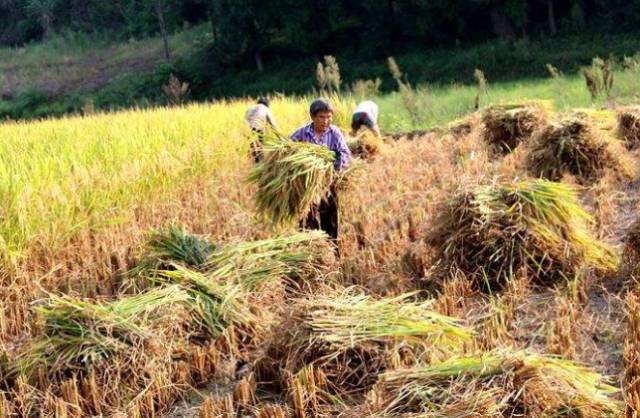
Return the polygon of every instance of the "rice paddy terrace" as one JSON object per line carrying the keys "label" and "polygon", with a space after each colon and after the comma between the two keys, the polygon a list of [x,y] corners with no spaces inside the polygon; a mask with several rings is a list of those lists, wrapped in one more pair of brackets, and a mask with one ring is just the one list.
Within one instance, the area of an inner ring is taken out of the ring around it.
{"label": "rice paddy terrace", "polygon": [[[636,282],[640,269],[640,225],[637,221],[640,110],[632,107],[609,110],[578,109],[560,114],[547,102],[494,105],[432,132],[409,133],[377,141],[365,136],[349,140],[357,161],[353,169],[334,180],[330,157],[283,141],[269,146],[265,160],[256,167],[248,156],[249,138],[241,120],[246,101],[0,125],[0,168],[2,260],[0,327],[0,417],[309,417],[635,417],[640,411],[640,299]],[[323,233],[297,230],[297,219],[333,180],[340,182],[341,232],[339,259]],[[284,133],[306,121],[306,107],[302,101],[280,99],[272,106]],[[338,100],[337,123],[345,128],[351,100]]]}

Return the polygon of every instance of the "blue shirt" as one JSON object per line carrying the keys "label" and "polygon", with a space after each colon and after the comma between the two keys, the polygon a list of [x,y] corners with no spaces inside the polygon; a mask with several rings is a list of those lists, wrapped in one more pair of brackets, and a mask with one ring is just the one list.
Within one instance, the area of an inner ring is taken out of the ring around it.
{"label": "blue shirt", "polygon": [[336,153],[336,160],[334,163],[334,167],[336,170],[340,170],[348,166],[352,158],[351,153],[341,132],[336,126],[332,125],[321,134],[317,134],[314,130],[313,123],[309,123],[309,124],[295,131],[291,137],[292,140],[302,142],[306,142],[328,147],[328,148]]}

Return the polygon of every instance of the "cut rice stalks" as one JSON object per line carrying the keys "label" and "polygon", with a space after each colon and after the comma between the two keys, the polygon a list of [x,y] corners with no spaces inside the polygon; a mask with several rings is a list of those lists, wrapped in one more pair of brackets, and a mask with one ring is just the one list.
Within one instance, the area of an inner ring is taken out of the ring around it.
{"label": "cut rice stalks", "polygon": [[576,190],[569,185],[541,180],[534,180],[496,186],[484,186],[462,193],[453,199],[442,213],[429,242],[441,249],[441,256],[450,266],[459,268],[473,277],[479,285],[496,284],[501,286],[517,274],[542,283],[574,277],[584,266],[603,274],[613,273],[617,267],[618,261],[612,249],[594,239],[588,231],[593,218],[579,205]]}
{"label": "cut rice stalks", "polygon": [[201,237],[188,233],[173,223],[167,227],[152,233],[137,266],[127,272],[125,279],[125,287],[143,288],[159,274],[174,269],[178,266],[213,276],[222,283],[238,283],[248,290],[254,290],[266,283],[287,277],[296,279],[327,272],[334,261],[334,253],[324,233],[320,231],[312,231],[295,233],[262,240],[224,244],[214,244]]}
{"label": "cut rice stalks", "polygon": [[410,293],[390,298],[376,299],[364,294],[356,294],[349,289],[336,298],[328,297],[320,297],[305,301],[306,312],[304,321],[314,338],[329,343],[333,348],[344,349],[363,342],[382,342],[397,339],[401,339],[408,343],[422,344],[428,341],[435,345],[449,349],[459,349],[462,344],[471,339],[471,332],[460,324],[458,320],[439,314],[433,310],[433,301],[414,301],[416,293]]}
{"label": "cut rice stalks", "polygon": [[35,310],[43,318],[44,337],[32,344],[23,352],[19,354],[9,374],[14,377],[19,374],[30,376],[38,369],[42,367],[50,374],[80,370],[84,370],[89,366],[95,364],[117,353],[124,353],[142,344],[159,331],[150,331],[150,315],[161,308],[166,308],[183,303],[188,299],[188,295],[175,286],[151,290],[141,294],[120,299],[110,302],[94,302],[67,296],[53,296]]}
{"label": "cut rice stalks", "polygon": [[547,124],[550,105],[546,102],[533,102],[497,105],[491,106],[483,110],[482,115],[482,121],[485,127],[484,136],[485,140],[495,153],[504,155],[513,151],[517,146],[531,137],[534,132]]}
{"label": "cut rice stalks", "polygon": [[347,144],[354,158],[358,158],[366,162],[374,161],[376,157],[384,146],[383,141],[374,135],[368,132],[364,132],[354,137],[347,137]]}
{"label": "cut rice stalks", "polygon": [[256,184],[257,188],[256,197],[257,210],[267,218],[275,225],[287,225],[297,222],[306,216],[312,205],[318,203],[328,195],[334,179],[334,169],[335,153],[327,148],[313,144],[282,139],[266,141],[263,150],[264,159],[259,163],[255,165],[249,176],[249,181]]}
{"label": "cut rice stalks", "polygon": [[627,149],[631,150],[636,149],[640,146],[640,107],[626,107],[618,110],[617,116],[618,122],[618,137],[623,140]]}
{"label": "cut rice stalks", "polygon": [[434,411],[442,404],[460,396],[458,391],[474,387],[479,391],[505,391],[499,402],[506,413],[518,411],[526,416],[545,417],[572,416],[587,418],[619,417],[623,405],[612,397],[620,390],[607,384],[605,378],[588,367],[561,358],[535,354],[524,351],[499,350],[472,356],[452,358],[433,366],[411,368],[385,372],[380,378],[382,388],[393,396],[386,403],[386,412]]}
{"label": "cut rice stalks", "polygon": [[249,295],[240,285],[225,282],[228,276],[226,270],[218,270],[207,274],[189,269],[175,264],[175,269],[161,272],[154,280],[156,284],[168,284],[177,285],[188,293],[189,297],[186,301],[192,316],[196,331],[200,331],[214,338],[221,336],[228,327],[233,325],[248,335],[254,335],[263,324],[257,314],[251,309],[251,305],[246,303]]}
{"label": "cut rice stalks", "polygon": [[553,123],[544,129],[534,138],[528,157],[528,165],[532,175],[556,181],[561,180],[564,175],[573,175],[580,184],[589,185],[605,176],[606,172],[610,172],[619,180],[628,180],[634,177],[635,173],[633,164],[618,141],[613,138],[608,130],[600,128],[604,122],[599,122],[596,117],[584,112],[579,112],[564,118],[560,122]]}
{"label": "cut rice stalks", "polygon": [[462,346],[471,339],[471,332],[455,319],[438,314],[432,308],[432,303],[413,300],[416,294],[407,294],[392,298],[378,299],[347,289],[339,293],[295,301],[291,313],[274,334],[261,365],[267,365],[270,378],[283,380],[282,370],[295,374],[302,368],[312,364],[322,371],[332,392],[336,395],[361,393],[375,383],[377,374],[386,368],[394,349],[399,347],[408,355],[429,359],[448,356],[452,352],[460,352]]}

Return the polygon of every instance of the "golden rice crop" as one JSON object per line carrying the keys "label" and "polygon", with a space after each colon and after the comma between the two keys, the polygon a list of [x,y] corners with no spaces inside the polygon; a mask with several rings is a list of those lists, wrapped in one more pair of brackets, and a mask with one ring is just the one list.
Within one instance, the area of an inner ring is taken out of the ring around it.
{"label": "golden rice crop", "polygon": [[443,260],[471,274],[479,284],[494,283],[502,284],[517,274],[523,274],[539,282],[547,282],[561,278],[573,277],[582,267],[589,267],[602,272],[613,272],[616,268],[617,262],[612,249],[594,239],[588,231],[593,218],[580,206],[576,190],[568,185],[541,180],[533,180],[493,186],[483,186],[463,192],[452,199],[442,212],[429,241],[440,248]]}
{"label": "golden rice crop", "polygon": [[255,166],[248,179],[257,185],[256,200],[257,210],[261,213],[275,225],[289,224],[301,220],[308,212],[312,205],[318,203],[327,196],[334,179],[334,167],[335,153],[326,147],[321,147],[313,144],[282,139],[267,142],[263,148],[263,160]]}

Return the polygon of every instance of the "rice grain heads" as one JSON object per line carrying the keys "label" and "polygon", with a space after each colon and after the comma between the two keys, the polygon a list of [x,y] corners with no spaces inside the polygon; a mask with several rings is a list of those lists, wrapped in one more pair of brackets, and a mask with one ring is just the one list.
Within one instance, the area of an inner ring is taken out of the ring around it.
{"label": "rice grain heads", "polygon": [[482,121],[484,125],[484,138],[495,153],[504,155],[510,153],[521,143],[529,139],[536,130],[547,124],[550,105],[545,102],[534,101],[517,104],[507,104],[490,106],[482,111]]}
{"label": "rice grain heads", "polygon": [[275,225],[287,225],[298,221],[306,215],[312,205],[319,202],[328,195],[334,179],[334,167],[335,153],[327,148],[307,143],[282,139],[266,141],[263,150],[264,160],[255,165],[249,176],[249,181],[256,184],[257,188],[256,199],[257,210],[267,218]]}
{"label": "rice grain heads", "polygon": [[608,172],[613,173],[618,180],[628,180],[634,176],[633,164],[625,152],[624,148],[612,137],[608,131],[597,127],[598,123],[587,114],[581,113],[576,113],[551,124],[539,132],[533,140],[528,157],[528,166],[532,175],[558,181],[566,174],[573,175],[580,184],[587,185],[599,180]]}
{"label": "rice grain heads", "polygon": [[442,258],[450,267],[457,267],[469,274],[480,285],[493,284],[504,285],[507,280],[518,274],[541,283],[546,283],[562,278],[571,278],[585,266],[603,274],[613,272],[617,266],[617,259],[612,249],[594,239],[588,231],[593,218],[580,206],[575,189],[568,185],[542,180],[532,180],[489,186],[482,186],[462,192],[452,199],[442,212],[428,241],[440,249]]}

